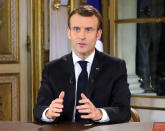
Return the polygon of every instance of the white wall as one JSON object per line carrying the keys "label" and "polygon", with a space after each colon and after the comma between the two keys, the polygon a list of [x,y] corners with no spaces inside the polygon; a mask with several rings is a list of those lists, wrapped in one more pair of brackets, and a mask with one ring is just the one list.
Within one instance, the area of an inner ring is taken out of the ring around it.
{"label": "white wall", "polygon": [[136,97],[132,97],[131,100],[131,106],[134,106],[137,112],[139,113],[141,121],[144,122],[149,122],[147,121],[154,122],[165,122],[165,103],[164,105],[165,101],[164,98],[151,96],[152,97],[147,96],[143,96],[139,97],[140,96]]}

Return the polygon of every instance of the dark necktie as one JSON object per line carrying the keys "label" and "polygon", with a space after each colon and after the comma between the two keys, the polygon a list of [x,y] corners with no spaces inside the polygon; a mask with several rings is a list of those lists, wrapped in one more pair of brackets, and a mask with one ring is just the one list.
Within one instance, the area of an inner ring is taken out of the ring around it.
{"label": "dark necktie", "polygon": [[[78,102],[81,98],[81,93],[87,94],[86,93],[86,91],[88,79],[87,66],[87,61],[80,61],[78,62],[81,67],[82,70],[78,78],[77,87],[77,93],[76,106],[80,104]],[[83,122],[83,121],[80,116],[81,115],[83,114],[80,114],[76,109],[76,113],[75,118],[76,122]]]}

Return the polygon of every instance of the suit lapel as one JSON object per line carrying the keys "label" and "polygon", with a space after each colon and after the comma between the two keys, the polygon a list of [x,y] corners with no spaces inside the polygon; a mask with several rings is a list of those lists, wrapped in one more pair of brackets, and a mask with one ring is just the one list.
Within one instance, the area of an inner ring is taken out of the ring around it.
{"label": "suit lapel", "polygon": [[69,83],[71,86],[75,85],[75,74],[73,62],[72,55],[72,53],[70,53],[66,59],[66,65],[65,65],[68,76]]}
{"label": "suit lapel", "polygon": [[63,64],[64,68],[63,68],[65,72],[66,82],[66,86],[64,87],[66,92],[65,94],[64,101],[64,106],[68,107],[66,108],[64,108],[63,114],[64,112],[69,114],[67,114],[68,116],[67,120],[68,119],[72,120],[73,116],[72,117],[74,108],[75,91],[75,84],[76,86],[75,78],[75,74],[73,62],[72,55],[72,53],[70,53],[70,54],[65,57],[64,56],[64,60],[65,62]]}
{"label": "suit lapel", "polygon": [[96,86],[95,83],[96,85],[96,79],[99,75],[100,72],[102,68],[102,64],[100,63],[99,62],[99,52],[96,50],[94,59],[92,64],[91,71],[89,77],[88,85],[86,94],[88,98],[91,98],[93,92]]}
{"label": "suit lapel", "polygon": [[68,64],[67,69],[67,70],[70,75],[75,76],[74,66],[72,57],[72,53],[71,52],[68,56],[67,61],[67,66]]}
{"label": "suit lapel", "polygon": [[72,57],[72,53],[69,54],[65,56],[64,56],[62,61],[64,61],[61,66],[63,66],[64,76],[65,74],[64,78],[65,78],[63,82],[62,80],[64,86],[63,86],[59,88],[63,90],[66,91],[66,95],[71,96],[68,98],[74,99],[75,93],[75,86],[76,84],[75,79],[75,75],[73,62]]}

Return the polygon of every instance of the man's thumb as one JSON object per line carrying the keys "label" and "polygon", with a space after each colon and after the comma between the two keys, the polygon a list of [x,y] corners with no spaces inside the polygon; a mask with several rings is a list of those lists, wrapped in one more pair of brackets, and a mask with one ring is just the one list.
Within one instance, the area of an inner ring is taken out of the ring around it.
{"label": "man's thumb", "polygon": [[63,91],[62,90],[59,96],[59,98],[63,99],[65,95],[65,92]]}

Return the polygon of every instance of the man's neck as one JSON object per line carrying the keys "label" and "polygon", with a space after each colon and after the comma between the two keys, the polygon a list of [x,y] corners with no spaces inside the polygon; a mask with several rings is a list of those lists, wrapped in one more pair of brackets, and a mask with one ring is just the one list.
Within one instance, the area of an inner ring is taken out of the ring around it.
{"label": "man's neck", "polygon": [[81,53],[83,54],[78,53],[73,50],[72,50],[75,54],[77,56],[81,59],[84,60],[88,58],[89,56],[95,52],[95,50],[94,50],[88,54],[84,53],[85,54]]}
{"label": "man's neck", "polygon": [[80,58],[72,49],[72,55],[74,63],[74,65],[77,61],[81,60],[85,60],[89,62],[90,63],[92,63],[94,58],[95,53],[95,49],[94,52],[92,52],[89,56],[84,59]]}

